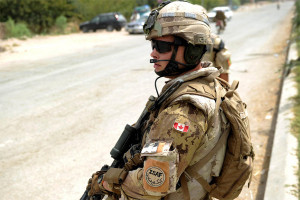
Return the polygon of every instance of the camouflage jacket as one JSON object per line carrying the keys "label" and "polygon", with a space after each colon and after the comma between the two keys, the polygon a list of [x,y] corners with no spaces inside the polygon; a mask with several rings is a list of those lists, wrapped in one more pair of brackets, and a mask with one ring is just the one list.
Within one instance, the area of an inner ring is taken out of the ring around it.
{"label": "camouflage jacket", "polygon": [[[205,78],[218,70],[213,67],[207,67],[197,71],[178,77],[186,81],[179,89],[179,91],[185,91],[178,98],[174,93],[154,116],[152,127],[145,133],[144,147],[142,151],[142,155],[145,159],[143,168],[139,168],[130,172],[121,186],[122,199],[184,199],[182,188],[176,188],[176,185],[182,175],[186,176],[188,180],[188,186],[191,199],[200,200],[204,199],[206,192],[198,182],[193,180],[185,171],[186,168],[196,163],[207,154],[207,151],[213,147],[217,141],[220,135],[222,126],[222,113],[218,116],[214,127],[208,125],[214,113],[215,105],[213,94],[215,85],[206,83]],[[218,176],[222,166],[225,150],[225,145],[207,164],[197,171],[209,182],[212,180],[212,176]],[[175,79],[166,84],[162,91],[167,89]],[[206,93],[206,95],[196,95],[197,92]],[[176,99],[171,99],[174,94]]]}

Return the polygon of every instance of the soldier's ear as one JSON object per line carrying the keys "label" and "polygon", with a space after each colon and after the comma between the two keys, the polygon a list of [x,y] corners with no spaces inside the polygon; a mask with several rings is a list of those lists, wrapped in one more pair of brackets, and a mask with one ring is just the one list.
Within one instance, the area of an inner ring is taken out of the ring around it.
{"label": "soldier's ear", "polygon": [[206,45],[195,45],[189,44],[185,47],[184,58],[187,64],[195,64],[199,62],[206,51]]}

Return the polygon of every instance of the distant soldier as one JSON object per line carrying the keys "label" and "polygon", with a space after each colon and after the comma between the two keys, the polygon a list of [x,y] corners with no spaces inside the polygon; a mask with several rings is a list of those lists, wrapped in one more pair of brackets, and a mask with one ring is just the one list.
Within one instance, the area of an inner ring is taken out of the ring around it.
{"label": "distant soldier", "polygon": [[222,22],[224,26],[224,30],[226,26],[226,16],[224,12],[220,10],[219,9],[216,13],[216,17],[215,15],[214,20],[216,23],[218,20],[222,21]]}
{"label": "distant soldier", "polygon": [[[203,55],[202,61],[208,61],[212,62],[212,65],[218,69],[223,68],[223,72],[221,73],[219,77],[227,81],[228,83],[229,79],[229,68],[231,64],[231,54],[225,46],[225,44],[223,40],[218,35],[211,33],[211,37],[213,45],[212,45],[210,49],[208,49],[204,56]],[[203,11],[206,15],[207,14],[207,10],[203,7],[199,5],[195,5],[199,7],[199,10]]]}
{"label": "distant soldier", "polygon": [[215,34],[211,34],[213,45],[213,47],[207,51],[202,60],[205,61],[211,61],[214,67],[218,68],[219,70],[222,66],[223,70],[223,71],[220,76],[220,77],[228,82],[229,80],[229,68],[231,64],[231,58],[230,60],[231,54],[225,46],[225,44],[223,40],[217,35]]}

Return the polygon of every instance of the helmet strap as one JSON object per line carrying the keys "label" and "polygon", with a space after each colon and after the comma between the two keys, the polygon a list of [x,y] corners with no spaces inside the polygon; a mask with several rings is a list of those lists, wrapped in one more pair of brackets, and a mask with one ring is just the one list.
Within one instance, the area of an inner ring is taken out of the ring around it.
{"label": "helmet strap", "polygon": [[[171,58],[168,63],[164,70],[157,72],[155,71],[156,74],[161,77],[167,77],[176,76],[188,71],[195,68],[200,62],[200,60],[198,63],[194,64],[181,64],[185,66],[184,68],[180,69],[179,68],[178,64],[180,64],[176,61],[175,61],[178,49],[181,43],[180,41],[178,43],[178,40],[182,40],[181,38],[175,37],[174,46],[174,47]],[[185,44],[184,46],[186,46]]]}

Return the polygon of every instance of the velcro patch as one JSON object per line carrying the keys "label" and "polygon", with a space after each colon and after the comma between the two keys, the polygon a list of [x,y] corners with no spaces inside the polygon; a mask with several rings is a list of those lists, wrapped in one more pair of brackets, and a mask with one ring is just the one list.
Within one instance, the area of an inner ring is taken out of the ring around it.
{"label": "velcro patch", "polygon": [[196,14],[192,13],[185,13],[185,17],[188,18],[190,18],[197,19]]}
{"label": "velcro patch", "polygon": [[162,13],[162,17],[164,18],[165,17],[175,17],[175,13],[173,12],[169,13]]}
{"label": "velcro patch", "polygon": [[142,156],[144,154],[155,154],[159,153],[163,154],[168,152],[170,148],[172,142],[170,141],[156,141],[154,142],[149,142],[145,144],[141,152]]}
{"label": "velcro patch", "polygon": [[169,188],[169,173],[170,175],[169,168],[169,163],[167,162],[163,162],[159,161],[149,158],[145,161],[144,169],[143,180],[144,189],[149,191],[158,192],[167,192]]}

